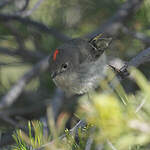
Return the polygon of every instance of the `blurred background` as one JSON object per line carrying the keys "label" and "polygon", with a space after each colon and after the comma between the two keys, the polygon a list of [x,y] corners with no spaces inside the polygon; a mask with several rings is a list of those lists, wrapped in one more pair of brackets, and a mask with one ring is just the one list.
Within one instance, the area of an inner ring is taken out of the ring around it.
{"label": "blurred background", "polygon": [[[112,36],[114,40],[109,50],[107,50],[107,55],[110,60],[119,62],[122,61],[128,61],[142,50],[148,48],[150,45],[150,0],[81,0],[21,0],[0,0],[0,134],[0,147],[7,146],[14,141],[11,136],[15,129],[25,127],[29,120],[42,120],[46,125],[49,107],[52,107],[54,120],[56,121],[67,116],[65,127],[70,128],[80,119],[74,115],[74,113],[78,107],[78,102],[79,96],[75,96],[68,99],[61,90],[57,89],[50,77],[48,70],[47,56],[57,47],[72,38],[83,37],[92,37],[102,32],[106,32]],[[132,81],[128,82],[129,78],[123,81],[123,86],[127,94],[135,93],[140,88]],[[150,77],[150,73],[149,64],[147,63],[139,67],[148,80]]]}

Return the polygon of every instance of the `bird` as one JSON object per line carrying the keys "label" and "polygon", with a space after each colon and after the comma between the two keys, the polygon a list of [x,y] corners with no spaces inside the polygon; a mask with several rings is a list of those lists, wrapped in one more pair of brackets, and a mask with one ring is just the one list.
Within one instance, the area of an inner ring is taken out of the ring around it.
{"label": "bird", "polygon": [[106,73],[106,66],[107,62],[106,58],[105,51],[110,45],[112,41],[112,37],[110,37],[107,35],[103,33],[100,34],[90,39],[86,38],[77,38],[69,40],[54,50],[49,57],[49,69],[52,80],[53,80],[57,87],[61,88],[67,95],[71,95],[82,94],[87,93],[87,92],[96,88],[104,77]]}

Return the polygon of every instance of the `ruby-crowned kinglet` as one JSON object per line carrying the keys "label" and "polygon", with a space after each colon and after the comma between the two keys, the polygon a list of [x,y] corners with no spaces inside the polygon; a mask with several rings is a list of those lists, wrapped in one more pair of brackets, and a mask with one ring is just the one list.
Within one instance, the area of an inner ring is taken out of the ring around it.
{"label": "ruby-crowned kinglet", "polygon": [[61,46],[56,49],[51,55],[49,59],[50,67],[50,73],[52,78],[56,85],[66,92],[68,95],[81,94],[85,93],[94,88],[96,88],[99,83],[100,80],[104,78],[106,70],[106,57],[104,53],[104,52],[109,46],[112,40],[112,38],[104,34],[101,34],[89,40],[87,39],[73,39],[65,43]]}

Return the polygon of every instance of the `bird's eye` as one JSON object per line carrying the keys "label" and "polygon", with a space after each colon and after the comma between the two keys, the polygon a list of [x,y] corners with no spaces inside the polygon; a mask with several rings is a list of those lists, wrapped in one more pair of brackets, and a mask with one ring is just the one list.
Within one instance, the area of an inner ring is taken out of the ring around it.
{"label": "bird's eye", "polygon": [[67,69],[68,65],[68,63],[64,63],[64,65],[63,63],[61,67],[63,71]]}

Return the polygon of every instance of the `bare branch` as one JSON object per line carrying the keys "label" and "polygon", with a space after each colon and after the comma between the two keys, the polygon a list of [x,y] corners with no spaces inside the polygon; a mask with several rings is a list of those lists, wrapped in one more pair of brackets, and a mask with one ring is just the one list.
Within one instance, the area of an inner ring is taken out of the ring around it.
{"label": "bare branch", "polygon": [[25,62],[12,62],[10,63],[0,62],[0,67],[3,66],[16,66],[21,65]]}
{"label": "bare branch", "polygon": [[118,30],[119,30],[121,26],[122,28],[123,23],[125,23],[129,17],[132,17],[135,12],[139,9],[141,5],[144,0],[127,0],[115,14],[115,15],[111,17],[112,18],[108,19],[109,20],[105,22],[107,23],[102,24],[98,29],[91,33],[85,36],[88,38],[91,38],[100,33],[104,33],[103,32],[107,33],[111,35],[116,34]]}
{"label": "bare branch", "polygon": [[127,27],[124,26],[121,28],[124,33],[130,35],[135,38],[139,40],[148,45],[150,45],[150,37],[146,36],[144,33],[132,31],[127,28]]}
{"label": "bare branch", "polygon": [[117,74],[120,80],[120,81],[128,76],[129,76],[128,69],[128,67],[132,66],[137,67],[138,67],[143,64],[147,62],[150,62],[150,47],[146,49],[141,52],[134,57],[129,61],[124,64],[126,65],[122,65],[124,66],[120,68],[122,69],[117,69],[114,67],[110,65],[110,67],[112,67]]}
{"label": "bare branch", "polygon": [[18,80],[18,81],[8,92],[5,96],[3,96],[0,102],[0,109],[4,109],[2,108],[8,107],[13,104],[20,95],[28,82],[32,79],[36,77],[41,73],[45,72],[48,68],[49,66],[48,61],[48,57],[47,57],[42,60],[29,71],[23,75],[24,76],[20,78],[22,79]]}
{"label": "bare branch", "polygon": [[19,15],[23,17],[26,17],[32,14],[40,5],[44,0],[38,0],[35,5],[34,5],[32,9],[20,12],[17,13],[17,15]]}
{"label": "bare branch", "polygon": [[112,143],[108,140],[107,141],[108,144],[112,150],[117,150]]}
{"label": "bare branch", "polygon": [[0,13],[0,21],[6,21],[4,22],[8,21],[6,22],[11,21],[17,21],[31,27],[32,26],[33,28],[33,26],[37,28],[39,30],[46,33],[51,34],[55,37],[64,42],[68,41],[69,39],[70,41],[70,38],[63,34],[59,32],[54,28],[50,28],[45,25],[44,24],[37,21],[32,20],[29,18],[23,18],[17,15],[5,14]]}
{"label": "bare branch", "polygon": [[25,0],[25,4],[24,5],[21,9],[21,10],[18,11],[20,12],[25,11],[27,8],[29,4],[29,0]]}
{"label": "bare branch", "polygon": [[40,52],[34,52],[29,50],[19,49],[11,49],[11,50],[8,48],[0,47],[0,54],[2,54],[14,56],[19,56],[20,57],[26,61],[31,62],[35,62],[36,60],[36,62],[40,60],[38,59],[41,59],[46,56],[42,53]]}
{"label": "bare branch", "polygon": [[4,23],[4,25],[11,33],[15,38],[18,45],[20,49],[21,49],[25,48],[24,41],[23,37],[21,36],[14,25],[10,23]]}
{"label": "bare branch", "polygon": [[135,111],[135,113],[138,113],[139,112],[146,102],[146,98],[144,98],[140,104],[138,106]]}
{"label": "bare branch", "polygon": [[91,150],[91,146],[93,142],[93,138],[91,137],[89,137],[86,144],[85,150]]}
{"label": "bare branch", "polygon": [[19,123],[15,121],[8,116],[0,112],[0,119],[4,121],[10,125],[15,128],[18,128],[23,129],[23,127],[19,124],[17,124]]}
{"label": "bare branch", "polygon": [[137,67],[141,65],[142,64],[147,63],[145,62],[150,62],[150,47],[142,51],[130,60],[127,64],[127,66],[132,66]]}

